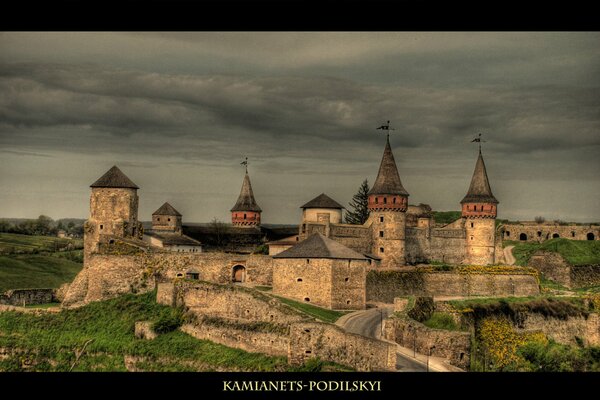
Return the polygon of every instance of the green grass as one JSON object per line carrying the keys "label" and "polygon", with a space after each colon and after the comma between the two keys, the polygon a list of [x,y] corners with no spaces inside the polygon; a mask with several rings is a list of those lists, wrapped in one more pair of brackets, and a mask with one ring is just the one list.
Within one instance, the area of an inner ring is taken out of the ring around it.
{"label": "green grass", "polygon": [[446,313],[434,312],[431,317],[427,320],[422,323],[430,328],[457,331],[461,330],[459,326],[456,323],[452,316]]}
{"label": "green grass", "polygon": [[289,368],[285,357],[273,357],[231,348],[203,340],[196,339],[178,330],[164,334],[151,341],[136,339],[134,335],[134,322],[140,320],[156,321],[177,315],[178,310],[154,303],[154,292],[141,295],[127,295],[111,300],[93,303],[81,308],[40,315],[6,312],[0,313],[0,347],[24,350],[23,352],[0,360],[0,371],[21,371],[21,359],[29,357],[37,363],[33,370],[44,371],[67,371],[74,359],[74,348],[80,349],[89,338],[93,340],[86,348],[86,352],[76,367],[75,371],[125,371],[124,355],[143,357],[142,368],[155,371],[232,370],[257,371],[285,371]]}
{"label": "green grass", "polygon": [[461,211],[433,211],[433,218],[435,223],[447,225],[455,221],[460,218],[461,218],[462,214]]}
{"label": "green grass", "polygon": [[559,254],[572,265],[579,265],[596,264],[600,263],[600,241],[585,241],[571,240],[563,238],[556,238],[541,243],[519,242],[510,242],[515,245],[512,251],[518,265],[527,265],[530,258],[536,251],[541,250],[560,253]]}
{"label": "green grass", "polygon": [[253,288],[261,291],[272,291],[272,287],[270,286],[256,286]]}
{"label": "green grass", "polygon": [[33,288],[58,288],[61,284],[72,281],[77,274],[82,268],[82,264],[64,257],[63,253],[56,253],[52,255],[25,254],[21,255],[0,256],[0,293],[10,289]]}
{"label": "green grass", "polygon": [[55,302],[54,303],[34,304],[27,305],[24,307],[29,308],[35,308],[44,309],[56,307],[60,307],[61,303]]}
{"label": "green grass", "polygon": [[279,299],[283,303],[288,305],[317,319],[326,322],[334,323],[336,321],[343,315],[348,312],[336,311],[327,309],[304,303],[299,302],[282,297],[278,296],[273,296]]}
{"label": "green grass", "polygon": [[65,248],[70,242],[77,249],[83,247],[83,241],[80,239],[59,238],[50,236],[35,236],[7,233],[0,233],[0,253],[6,254],[18,252],[30,252],[49,251],[53,252],[60,248]]}
{"label": "green grass", "polygon": [[583,305],[583,301],[581,297],[556,296],[546,295],[540,296],[516,297],[475,298],[460,300],[451,300],[446,302],[450,304],[457,310],[462,310],[476,306],[483,306],[505,302],[510,304],[521,303],[526,303],[538,300],[554,300],[564,302],[569,302],[579,306]]}

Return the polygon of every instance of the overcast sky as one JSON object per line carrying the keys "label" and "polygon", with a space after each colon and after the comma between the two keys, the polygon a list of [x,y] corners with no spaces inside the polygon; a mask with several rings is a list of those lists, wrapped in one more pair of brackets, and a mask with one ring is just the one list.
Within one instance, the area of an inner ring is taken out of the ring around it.
{"label": "overcast sky", "polygon": [[376,128],[388,119],[392,121],[391,145],[411,204],[428,203],[436,210],[458,210],[468,187],[477,156],[477,145],[469,142],[481,131],[484,138],[483,151],[493,192],[499,201],[499,218],[530,220],[537,216],[582,222],[600,220],[600,33],[358,33],[201,32],[195,33],[11,33],[0,33],[0,217],[89,217],[89,185],[115,164],[140,187],[139,219],[149,221],[152,212],[167,200],[183,214],[184,222],[230,221],[229,210],[237,200],[244,172],[240,163],[246,156],[257,203],[263,208],[263,223],[299,223],[299,206],[323,192],[346,206],[364,178],[374,183],[386,139]]}

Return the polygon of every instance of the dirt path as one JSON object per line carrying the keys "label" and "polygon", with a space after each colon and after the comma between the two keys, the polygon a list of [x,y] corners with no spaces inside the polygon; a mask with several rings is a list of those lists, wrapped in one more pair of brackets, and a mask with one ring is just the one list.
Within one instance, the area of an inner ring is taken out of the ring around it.
{"label": "dirt path", "polygon": [[503,249],[505,258],[506,264],[511,265],[515,265],[513,264],[517,261],[516,260],[512,253],[512,249],[516,246],[508,246]]}

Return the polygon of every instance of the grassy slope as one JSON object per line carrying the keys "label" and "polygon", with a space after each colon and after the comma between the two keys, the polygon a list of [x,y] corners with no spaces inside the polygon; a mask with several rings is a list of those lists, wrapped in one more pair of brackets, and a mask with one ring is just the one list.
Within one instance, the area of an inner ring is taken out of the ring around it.
{"label": "grassy slope", "polygon": [[[82,308],[37,316],[13,312],[0,312],[0,347],[26,349],[27,353],[0,360],[0,371],[20,370],[21,358],[28,357],[38,361],[35,370],[67,371],[74,359],[73,348],[80,349],[87,339],[93,339],[75,370],[84,371],[98,370],[103,371],[125,371],[124,355],[147,357],[139,366],[146,370],[159,371],[212,370],[276,371],[289,369],[286,358],[249,353],[203,340],[198,340],[180,331],[175,331],[161,335],[153,341],[134,339],[134,322],[140,320],[156,320],[177,311],[172,308],[154,303],[154,292],[142,295],[126,295],[116,299],[90,304]],[[47,358],[51,359],[55,365],[48,363]]]}
{"label": "grassy slope", "polygon": [[433,215],[434,221],[435,223],[444,224],[448,224],[455,221],[460,218],[461,218],[461,212],[459,211],[433,211]]}
{"label": "grassy slope", "polygon": [[55,245],[59,247],[64,247],[71,242],[77,248],[82,248],[83,244],[82,239],[74,239],[60,238],[49,236],[35,236],[7,233],[0,233],[0,252],[9,252],[22,251],[26,252],[37,251],[55,251]]}
{"label": "grassy slope", "polygon": [[62,257],[58,257],[50,255],[41,255],[34,254],[30,255],[22,255],[0,256],[0,292],[10,289],[23,288],[57,288],[62,284],[73,280],[76,275],[82,268],[82,264]]}
{"label": "grassy slope", "polygon": [[514,244],[513,255],[515,256],[517,265],[526,265],[533,253],[538,250],[543,250],[557,252],[563,256],[568,262],[574,265],[596,264],[600,262],[600,241],[579,241],[560,238],[556,238],[541,243],[532,243],[512,242],[509,244]]}
{"label": "grassy slope", "polygon": [[307,314],[322,321],[333,323],[343,315],[347,312],[336,311],[327,309],[304,303],[299,302],[278,296],[274,296],[282,302]]}

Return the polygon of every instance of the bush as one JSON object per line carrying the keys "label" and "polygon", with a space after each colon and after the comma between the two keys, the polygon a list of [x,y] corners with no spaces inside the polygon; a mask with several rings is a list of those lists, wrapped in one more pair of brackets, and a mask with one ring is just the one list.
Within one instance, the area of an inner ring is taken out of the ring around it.
{"label": "bush", "polygon": [[161,334],[171,332],[175,330],[180,327],[183,323],[183,317],[181,312],[177,310],[176,312],[161,315],[158,320],[153,323],[152,328],[156,333]]}

